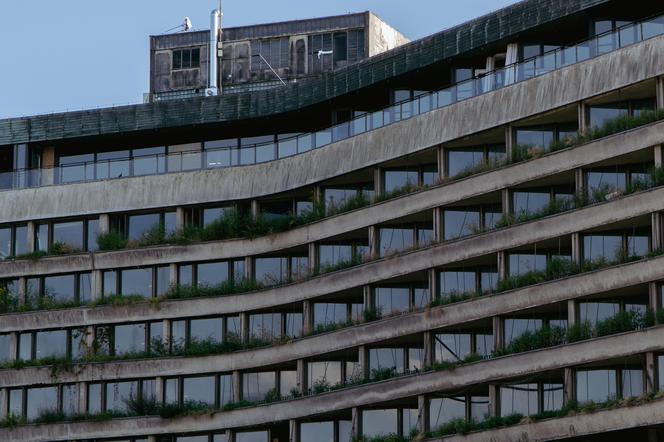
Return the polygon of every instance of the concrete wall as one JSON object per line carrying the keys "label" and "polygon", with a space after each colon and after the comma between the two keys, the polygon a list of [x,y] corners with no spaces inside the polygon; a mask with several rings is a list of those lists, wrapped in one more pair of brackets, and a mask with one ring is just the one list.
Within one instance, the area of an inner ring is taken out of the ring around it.
{"label": "concrete wall", "polygon": [[379,54],[410,42],[408,38],[395,29],[372,12],[368,12],[368,46],[369,50],[367,52],[369,57]]}
{"label": "concrete wall", "polygon": [[263,309],[314,298],[437,267],[549,239],[664,210],[664,188],[657,188],[605,203],[551,216],[530,222],[457,240],[434,245],[430,247],[375,261],[348,269],[322,275],[296,283],[254,292],[223,297],[223,302],[217,297],[163,302],[156,306],[148,302],[119,307],[83,308],[68,310],[45,311],[2,316],[0,330],[40,328],[45,324],[55,328],[83,322],[87,324],[138,321],[149,319],[235,313]]}
{"label": "concrete wall", "polygon": [[390,200],[351,212],[327,218],[314,223],[277,234],[251,239],[219,241],[182,246],[162,246],[143,249],[46,258],[39,260],[0,261],[0,278],[36,275],[41,275],[114,268],[233,258],[272,252],[318,241],[344,233],[467,199],[581,167],[586,167],[613,157],[639,151],[664,142],[664,121],[652,124],[566,150],[560,151],[527,162],[512,165],[413,194]]}
{"label": "concrete wall", "polygon": [[0,429],[0,439],[7,442],[30,441],[57,441],[106,437],[119,437],[129,434],[136,436],[225,429],[233,429],[303,418],[333,411],[365,406],[440,391],[449,391],[476,384],[499,381],[602,360],[664,349],[664,326],[602,338],[555,348],[534,351],[475,363],[449,371],[418,374],[303,398],[239,410],[203,414],[169,419],[145,418],[118,419],[102,422],[63,423],[21,426],[11,429]]}
{"label": "concrete wall", "polygon": [[0,207],[4,208],[0,223],[23,220],[69,216],[252,198],[281,192],[309,185],[365,167],[374,165],[445,142],[503,125],[651,78],[664,74],[664,37],[657,37],[560,70],[409,119],[403,122],[353,137],[307,153],[263,164],[224,169],[132,178],[1,192]]}
{"label": "concrete wall", "polygon": [[60,371],[54,375],[50,367],[34,367],[0,371],[0,387],[101,380],[138,378],[156,374],[163,376],[244,370],[306,358],[311,358],[341,350],[419,334],[429,330],[450,329],[458,325],[491,317],[505,315],[525,309],[540,307],[607,291],[620,289],[655,280],[664,279],[664,256],[644,261],[636,262],[511,291],[501,294],[490,295],[476,299],[385,319],[293,341],[283,345],[205,357],[187,358],[179,357],[77,365],[72,371]]}

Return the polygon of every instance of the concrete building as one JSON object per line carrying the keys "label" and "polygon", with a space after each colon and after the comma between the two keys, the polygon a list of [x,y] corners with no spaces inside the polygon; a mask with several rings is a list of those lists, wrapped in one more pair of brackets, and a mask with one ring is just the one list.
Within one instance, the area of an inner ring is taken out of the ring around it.
{"label": "concrete building", "polygon": [[412,43],[278,87],[201,96],[108,109],[0,120],[0,307],[0,441],[254,442],[443,441],[664,441],[664,293],[662,144],[664,140],[664,5],[618,0],[527,0]]}

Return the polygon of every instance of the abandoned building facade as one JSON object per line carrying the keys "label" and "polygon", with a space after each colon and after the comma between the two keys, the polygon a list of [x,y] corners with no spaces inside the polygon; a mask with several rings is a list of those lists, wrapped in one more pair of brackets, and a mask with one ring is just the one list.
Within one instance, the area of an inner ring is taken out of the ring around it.
{"label": "abandoned building facade", "polygon": [[230,442],[473,441],[557,440],[584,441],[664,440],[664,169],[664,4],[618,0],[527,0],[411,43],[371,13],[222,30],[220,50],[212,32],[187,32],[151,37],[151,85],[146,104],[0,120],[0,441]]}

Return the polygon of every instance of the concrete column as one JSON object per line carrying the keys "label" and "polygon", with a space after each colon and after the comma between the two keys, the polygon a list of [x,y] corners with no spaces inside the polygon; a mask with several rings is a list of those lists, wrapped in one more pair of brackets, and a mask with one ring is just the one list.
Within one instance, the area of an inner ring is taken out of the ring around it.
{"label": "concrete column", "polygon": [[253,257],[249,256],[245,257],[245,274],[244,276],[246,280],[250,281],[254,279],[254,261]]}
{"label": "concrete column", "polygon": [[587,108],[585,102],[580,102],[577,106],[578,123],[579,133],[583,134],[588,131],[587,122]]}
{"label": "concrete column", "polygon": [[661,249],[663,245],[662,242],[662,216],[660,212],[655,212],[651,214],[651,245],[653,252]]}
{"label": "concrete column", "polygon": [[494,344],[494,349],[498,350],[503,348],[505,344],[504,331],[504,322],[500,316],[494,316],[492,319],[492,324]]}
{"label": "concrete column", "polygon": [[21,306],[26,304],[28,300],[27,280],[28,279],[24,277],[20,277],[19,279],[18,277],[18,302]]}
{"label": "concrete column", "polygon": [[377,226],[373,225],[368,227],[368,241],[369,253],[371,258],[376,258],[380,256],[380,245],[379,230]]}
{"label": "concrete column", "polygon": [[0,388],[0,418],[2,418],[6,417],[8,413],[9,397],[8,389],[6,388]]}
{"label": "concrete column", "polygon": [[499,280],[504,280],[508,278],[507,254],[505,251],[497,252],[497,260],[498,276]]}
{"label": "concrete column", "polygon": [[351,411],[352,419],[352,433],[354,438],[359,440],[363,437],[362,422],[362,416],[361,411],[358,407],[353,407]]}
{"label": "concrete column", "polygon": [[584,177],[583,168],[577,168],[574,170],[575,178],[575,191],[577,196],[582,197],[585,193],[585,181]]}
{"label": "concrete column", "polygon": [[576,300],[572,299],[567,301],[567,312],[568,328],[576,324],[578,320],[578,304]]}
{"label": "concrete column", "polygon": [[157,437],[155,436],[148,436],[147,438],[147,442],[157,442]]}
{"label": "concrete column", "polygon": [[656,93],[657,109],[664,109],[664,77],[659,76],[656,80]]}
{"label": "concrete column", "polygon": [[163,377],[159,376],[155,378],[155,398],[158,403],[163,403],[165,399],[165,388],[164,382],[165,384],[165,380]]}
{"label": "concrete column", "polygon": [[227,429],[225,433],[227,441],[228,442],[233,442],[235,441],[234,437],[235,435],[233,430],[229,429]]}
{"label": "concrete column", "polygon": [[168,349],[169,347],[172,339],[171,332],[171,320],[165,318],[162,322],[162,335],[163,343]]}
{"label": "concrete column", "polygon": [[30,220],[27,224],[27,252],[30,253],[36,251],[37,247],[36,240],[36,223]]}
{"label": "concrete column", "polygon": [[177,207],[176,210],[176,230],[182,230],[184,227],[186,222],[185,219],[185,211],[183,207]]}
{"label": "concrete column", "polygon": [[306,336],[312,333],[314,328],[313,326],[314,322],[314,307],[313,302],[309,300],[305,300],[303,303],[303,334]]}
{"label": "concrete column", "polygon": [[383,172],[382,168],[376,167],[373,172],[374,177],[373,182],[374,180],[374,194],[376,198],[380,197],[381,195],[385,194],[385,186]]}
{"label": "concrete column", "polygon": [[443,230],[444,221],[443,217],[444,215],[442,207],[437,207],[433,209],[433,237],[435,242],[439,243],[444,241],[444,228]]}
{"label": "concrete column", "polygon": [[301,395],[306,395],[307,393],[308,380],[307,365],[306,361],[303,359],[297,359],[297,386],[298,390]]}
{"label": "concrete column", "polygon": [[573,368],[564,368],[564,402],[567,403],[572,400],[575,400],[576,396],[575,395],[575,374]]}
{"label": "concrete column", "polygon": [[662,167],[663,161],[663,149],[661,144],[659,145],[654,146],[654,166],[660,168],[658,167]]}
{"label": "concrete column", "polygon": [[77,382],[77,392],[78,396],[77,400],[78,412],[81,413],[86,413],[88,408],[88,384],[85,382]]}
{"label": "concrete column", "polygon": [[178,264],[174,263],[170,263],[172,264],[169,264],[169,285],[172,286],[176,286],[178,283]]}
{"label": "concrete column", "polygon": [[319,247],[317,243],[313,242],[308,244],[308,267],[309,275],[312,275],[316,274],[319,268]]}
{"label": "concrete column", "polygon": [[432,366],[435,361],[434,346],[434,333],[430,331],[425,331],[423,334],[423,346],[424,359],[423,363],[424,369]]}
{"label": "concrete column", "polygon": [[502,212],[504,217],[507,218],[511,215],[512,211],[512,208],[511,197],[509,189],[503,189],[501,195]]}
{"label": "concrete column", "polygon": [[18,359],[19,341],[19,333],[17,332],[11,332],[9,335],[10,339],[9,340],[9,361],[14,361]]}
{"label": "concrete column", "polygon": [[99,215],[99,222],[98,229],[100,234],[104,233],[108,233],[110,230],[110,215],[108,214],[103,214]]}
{"label": "concrete column", "polygon": [[505,128],[505,148],[506,158],[507,162],[511,162],[513,157],[514,137],[514,131],[511,125],[507,125]]}
{"label": "concrete column", "polygon": [[576,233],[572,233],[571,237],[572,255],[572,263],[579,265],[582,263],[583,259],[582,244],[581,240],[581,236],[578,232]]}
{"label": "concrete column", "polygon": [[439,297],[439,285],[438,274],[436,269],[428,269],[427,274],[428,272],[428,284],[430,300],[433,301]]}
{"label": "concrete column", "polygon": [[40,172],[41,176],[41,185],[43,186],[55,184],[55,150],[54,146],[47,146],[42,149],[41,156],[41,166],[42,168]]}
{"label": "concrete column", "polygon": [[324,194],[323,188],[318,185],[313,187],[312,196],[312,203],[318,203],[323,202]]}
{"label": "concrete column", "polygon": [[650,282],[648,286],[649,290],[649,306],[653,311],[657,311],[661,307],[659,298],[659,294],[660,290],[657,282]]}
{"label": "concrete column", "polygon": [[370,367],[369,354],[369,349],[365,346],[359,346],[358,349],[358,364],[359,364],[363,379],[368,379],[370,374],[369,365]]}
{"label": "concrete column", "polygon": [[365,285],[367,286],[363,286],[363,298],[364,310],[366,311],[370,311],[374,309],[375,307],[373,292],[373,288],[369,285]]}
{"label": "concrete column", "polygon": [[240,320],[241,336],[240,336],[242,344],[247,344],[250,338],[249,327],[249,315],[246,311],[239,314]]}
{"label": "concrete column", "polygon": [[251,215],[254,220],[258,219],[260,215],[260,205],[258,200],[252,198],[251,203]]}
{"label": "concrete column", "polygon": [[96,342],[95,341],[96,335],[94,326],[87,326],[85,329],[85,336],[84,340],[85,344],[85,351],[87,355],[94,355],[95,351]]}
{"label": "concrete column", "polygon": [[289,421],[289,442],[299,442],[299,425],[297,421],[293,419],[292,419],[290,420]]}
{"label": "concrete column", "polygon": [[437,154],[438,181],[443,182],[447,178],[449,178],[447,173],[446,166],[446,156],[444,147],[441,145],[439,145],[436,150]]}
{"label": "concrete column", "polygon": [[646,393],[655,393],[658,388],[658,377],[657,360],[657,356],[652,352],[647,352],[645,355],[645,361]]}
{"label": "concrete column", "polygon": [[242,377],[240,371],[237,370],[232,372],[233,390],[233,401],[238,402],[242,400]]}
{"label": "concrete column", "polygon": [[499,404],[500,387],[495,384],[489,384],[488,389],[489,387],[489,416],[500,416],[500,402]]}
{"label": "concrete column", "polygon": [[103,296],[103,274],[101,270],[93,270],[91,273],[91,299],[93,302],[102,298]]}
{"label": "concrete column", "polygon": [[423,395],[418,395],[418,431],[421,433],[426,433],[429,429],[430,424],[429,421],[429,406],[427,398]]}

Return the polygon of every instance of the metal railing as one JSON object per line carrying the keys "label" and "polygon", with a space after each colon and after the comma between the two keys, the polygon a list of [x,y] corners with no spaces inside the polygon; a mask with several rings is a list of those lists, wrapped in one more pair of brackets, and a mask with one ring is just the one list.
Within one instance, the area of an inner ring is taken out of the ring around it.
{"label": "metal railing", "polygon": [[415,116],[542,75],[557,69],[588,60],[624,47],[664,34],[664,14],[641,22],[627,25],[571,46],[559,48],[529,59],[506,66],[438,91],[423,94],[410,100],[406,100],[380,110],[366,113],[349,121],[311,133],[306,133],[272,142],[130,158],[62,165],[58,167],[16,171],[0,173],[0,190],[99,180],[132,176],[137,176],[257,164],[292,156],[411,118]]}

